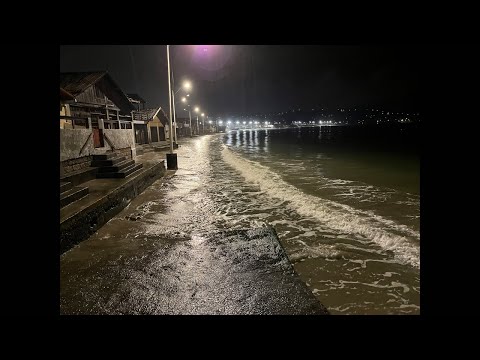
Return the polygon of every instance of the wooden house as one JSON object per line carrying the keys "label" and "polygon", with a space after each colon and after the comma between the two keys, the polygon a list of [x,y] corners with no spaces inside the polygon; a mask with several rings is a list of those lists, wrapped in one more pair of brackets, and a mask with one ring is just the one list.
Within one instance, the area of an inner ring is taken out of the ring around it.
{"label": "wooden house", "polygon": [[81,171],[86,168],[90,167],[93,156],[108,153],[113,153],[132,159],[136,157],[135,148],[134,133],[132,121],[132,113],[136,108],[118,85],[106,71],[99,72],[72,72],[60,74],[60,174],[61,178]]}

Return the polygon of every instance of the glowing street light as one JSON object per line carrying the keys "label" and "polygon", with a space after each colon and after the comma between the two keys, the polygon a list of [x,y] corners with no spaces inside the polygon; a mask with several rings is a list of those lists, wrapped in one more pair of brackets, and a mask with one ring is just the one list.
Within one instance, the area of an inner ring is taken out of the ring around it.
{"label": "glowing street light", "polygon": [[[174,95],[176,95],[180,90],[184,90],[186,91],[191,90],[192,86],[190,81],[184,81],[184,82],[180,88],[176,91],[175,90]],[[188,96],[189,96],[189,94],[185,95]]]}
{"label": "glowing street light", "polygon": [[187,100],[186,97],[184,97],[180,100],[185,103],[186,103]]}

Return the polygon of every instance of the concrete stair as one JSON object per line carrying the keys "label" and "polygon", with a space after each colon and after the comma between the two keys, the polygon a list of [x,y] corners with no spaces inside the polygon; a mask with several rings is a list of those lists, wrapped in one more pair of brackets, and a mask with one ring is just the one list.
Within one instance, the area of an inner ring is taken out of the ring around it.
{"label": "concrete stair", "polygon": [[99,169],[95,167],[87,167],[89,168],[82,169],[69,174],[64,176],[60,178],[60,182],[67,183],[71,183],[73,187],[74,186],[80,185],[85,182],[92,180],[96,178],[96,173]]}
{"label": "concrete stair", "polygon": [[150,152],[155,151],[155,145],[151,144],[146,144],[142,145],[142,154],[144,154]]}
{"label": "concrete stair", "polygon": [[113,153],[107,153],[109,154],[104,154],[94,155],[94,160],[107,160],[111,159],[115,157],[115,154]]}
{"label": "concrete stair", "polygon": [[60,193],[62,193],[71,189],[73,186],[71,182],[60,182]]}
{"label": "concrete stair", "polygon": [[135,161],[133,160],[125,160],[121,162],[120,162],[113,166],[107,166],[99,167],[97,175],[99,173],[106,173],[117,172],[122,170],[126,168],[131,165],[135,164]]}
{"label": "concrete stair", "polygon": [[125,168],[120,171],[112,172],[104,172],[106,173],[101,172],[97,173],[97,178],[125,178],[131,175],[135,172],[143,167],[143,164],[132,164]]}
{"label": "concrete stair", "polygon": [[115,157],[112,153],[107,155],[94,155],[94,158],[92,162],[92,166],[98,166],[98,171],[95,178],[125,178],[135,173],[143,167],[143,164],[136,164],[134,160],[127,159],[123,156]]}
{"label": "concrete stair", "polygon": [[76,186],[74,187],[71,182],[60,182],[60,209],[70,204],[75,201],[80,199],[88,195],[89,191],[88,187]]}
{"label": "concrete stair", "polygon": [[102,156],[100,157],[108,156],[110,155],[94,155],[93,160],[91,164],[91,166],[96,167],[102,167],[113,166],[117,164],[126,160],[126,156],[120,156],[108,158],[97,158],[97,156]]}

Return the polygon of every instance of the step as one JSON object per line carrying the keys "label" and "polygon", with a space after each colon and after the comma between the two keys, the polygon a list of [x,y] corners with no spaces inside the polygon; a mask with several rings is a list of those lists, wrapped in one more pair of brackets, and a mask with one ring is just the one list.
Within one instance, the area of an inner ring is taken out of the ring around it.
{"label": "step", "polygon": [[139,170],[143,168],[143,164],[141,163],[137,163],[139,164],[134,164],[134,165],[119,172],[119,174],[123,174],[122,178],[123,177],[125,178],[131,175],[138,170]]}
{"label": "step", "polygon": [[103,154],[93,155],[93,160],[108,160],[114,158],[116,154],[114,153],[110,153],[106,154]]}
{"label": "step", "polygon": [[125,160],[127,158],[124,156],[118,156],[120,157],[113,158],[106,160],[93,160],[90,166],[99,167],[113,166]]}
{"label": "step", "polygon": [[138,167],[133,171],[127,175],[126,174],[126,178],[133,177],[142,172],[143,171],[143,165],[142,164],[139,165],[142,165],[142,166]]}
{"label": "step", "polygon": [[88,195],[89,191],[88,187],[73,187],[73,188],[61,194],[60,199],[60,208],[62,208],[81,198],[82,198],[87,195]]}
{"label": "step", "polygon": [[76,186],[88,181],[96,178],[96,174],[99,168],[95,167],[89,167],[84,169],[71,173],[60,178],[60,182],[71,182],[73,186]]}
{"label": "step", "polygon": [[71,182],[60,182],[60,193],[66,192],[66,191],[70,190],[73,186]]}
{"label": "step", "polygon": [[161,145],[161,146],[159,145],[154,147],[154,151],[159,152],[164,152],[164,151],[169,149],[171,147],[168,145]]}
{"label": "step", "polygon": [[98,172],[99,173],[117,172],[127,167],[135,163],[135,162],[136,161],[127,159],[127,160],[124,161],[119,163],[114,166],[99,167]]}
{"label": "step", "polygon": [[99,173],[97,174],[97,178],[124,178],[126,177],[135,171],[143,167],[143,164],[139,163],[140,164],[133,164],[123,169],[119,172],[115,172]]}
{"label": "step", "polygon": [[154,146],[149,144],[150,145],[143,146],[142,151],[142,153],[146,153],[149,152],[154,151]]}

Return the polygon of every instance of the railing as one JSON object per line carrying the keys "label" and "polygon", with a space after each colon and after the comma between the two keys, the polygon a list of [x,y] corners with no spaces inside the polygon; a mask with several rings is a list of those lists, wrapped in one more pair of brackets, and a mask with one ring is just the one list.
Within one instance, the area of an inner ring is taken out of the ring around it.
{"label": "railing", "polygon": [[80,156],[81,154],[88,143],[92,135],[92,133],[90,133],[87,139],[81,149],[79,153]]}
{"label": "railing", "polygon": [[[132,122],[131,121],[119,120],[104,120],[104,125],[108,124],[110,127],[105,126],[105,128],[112,129],[131,129],[131,126]],[[114,126],[118,125],[119,127],[117,128]],[[124,127],[121,126],[123,125]]]}
{"label": "railing", "polygon": [[113,151],[115,148],[112,141],[108,138],[106,134],[103,131],[103,134],[104,138],[112,149]]}
{"label": "railing", "polygon": [[[72,129],[75,129],[76,120],[77,121],[77,125],[84,127],[87,129],[89,128],[89,123],[88,118],[83,117],[67,116],[60,116],[60,120],[70,120],[72,124]],[[78,122],[82,121],[81,122],[81,123]]]}
{"label": "railing", "polygon": [[143,113],[144,114],[140,113],[134,113],[133,115],[133,119],[136,121],[148,121],[149,119],[148,115]]}

